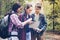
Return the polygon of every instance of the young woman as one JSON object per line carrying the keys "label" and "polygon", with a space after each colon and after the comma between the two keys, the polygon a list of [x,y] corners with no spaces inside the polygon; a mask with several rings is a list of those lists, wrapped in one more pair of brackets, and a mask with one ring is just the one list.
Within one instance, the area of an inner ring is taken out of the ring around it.
{"label": "young woman", "polygon": [[[10,17],[9,28],[8,29],[9,33],[13,36],[16,35],[14,36],[18,35],[18,29],[21,28],[21,29],[24,28],[24,24],[25,25],[30,21],[33,19],[31,18],[23,22],[20,21],[18,17],[18,16],[21,11],[22,7],[19,3],[15,3],[12,7],[12,11]],[[15,40],[17,40],[16,38]]]}
{"label": "young woman", "polygon": [[[30,15],[32,11],[32,5],[30,4],[26,4],[24,10],[24,14],[23,12],[22,16],[20,15],[19,19],[23,22],[29,19],[30,18],[32,17]],[[31,40],[31,35],[29,26],[29,22],[28,24],[26,24],[22,30],[21,35],[22,37],[20,38],[23,40]],[[22,36],[22,35],[23,35],[24,36]]]}

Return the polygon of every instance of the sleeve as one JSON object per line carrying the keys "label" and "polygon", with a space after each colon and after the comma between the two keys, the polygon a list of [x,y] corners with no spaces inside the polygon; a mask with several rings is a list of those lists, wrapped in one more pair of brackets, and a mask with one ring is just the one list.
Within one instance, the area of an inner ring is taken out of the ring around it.
{"label": "sleeve", "polygon": [[36,15],[33,14],[31,16],[33,22],[34,20],[34,16]]}
{"label": "sleeve", "polygon": [[10,17],[12,21],[12,23],[16,25],[17,26],[21,26],[22,24],[23,23],[19,20],[17,15],[16,14],[12,14]]}
{"label": "sleeve", "polygon": [[46,17],[47,16],[43,15],[43,21],[41,30],[44,31],[46,30],[47,24]]}

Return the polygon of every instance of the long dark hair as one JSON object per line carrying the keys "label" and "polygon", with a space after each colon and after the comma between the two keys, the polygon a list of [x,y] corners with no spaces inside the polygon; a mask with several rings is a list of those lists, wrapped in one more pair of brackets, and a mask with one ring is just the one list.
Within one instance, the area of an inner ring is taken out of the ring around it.
{"label": "long dark hair", "polygon": [[12,10],[15,12],[17,12],[17,9],[21,7],[21,4],[17,3],[16,3],[12,6]]}
{"label": "long dark hair", "polygon": [[14,5],[13,3],[12,10],[5,14],[4,16],[6,16],[13,13],[13,12],[17,12],[17,9],[21,7],[22,5],[19,3],[15,3]]}

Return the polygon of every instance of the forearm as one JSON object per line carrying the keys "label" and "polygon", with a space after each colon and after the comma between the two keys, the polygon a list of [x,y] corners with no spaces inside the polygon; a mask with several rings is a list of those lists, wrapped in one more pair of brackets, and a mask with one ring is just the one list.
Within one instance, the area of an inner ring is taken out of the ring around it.
{"label": "forearm", "polygon": [[23,22],[22,23],[23,26],[30,22],[32,19],[32,18],[29,19]]}
{"label": "forearm", "polygon": [[43,25],[41,29],[42,31],[46,30],[47,25],[45,25],[47,24]]}

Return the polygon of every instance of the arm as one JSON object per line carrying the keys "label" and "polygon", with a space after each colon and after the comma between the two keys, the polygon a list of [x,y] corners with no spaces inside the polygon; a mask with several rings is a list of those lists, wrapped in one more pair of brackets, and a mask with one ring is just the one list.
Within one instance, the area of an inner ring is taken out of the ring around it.
{"label": "arm", "polygon": [[32,21],[32,18],[29,19],[21,23],[24,25],[26,25],[28,23],[32,23],[31,19]]}
{"label": "arm", "polygon": [[41,31],[45,31],[47,26],[46,18],[43,14],[43,18],[42,21],[43,19],[42,23],[41,27],[42,25]]}
{"label": "arm", "polygon": [[13,24],[15,24],[17,26],[23,26],[27,24],[28,22],[32,20],[32,18],[31,18],[24,22],[22,22],[19,20],[17,15],[16,14],[12,14],[10,18],[11,18]]}
{"label": "arm", "polygon": [[43,14],[42,19],[40,19],[42,24],[39,26],[39,28],[34,29],[38,32],[45,31],[47,26],[46,18]]}
{"label": "arm", "polygon": [[34,16],[36,15],[33,14],[31,15],[32,21],[31,20],[29,24],[33,24],[34,22]]}

